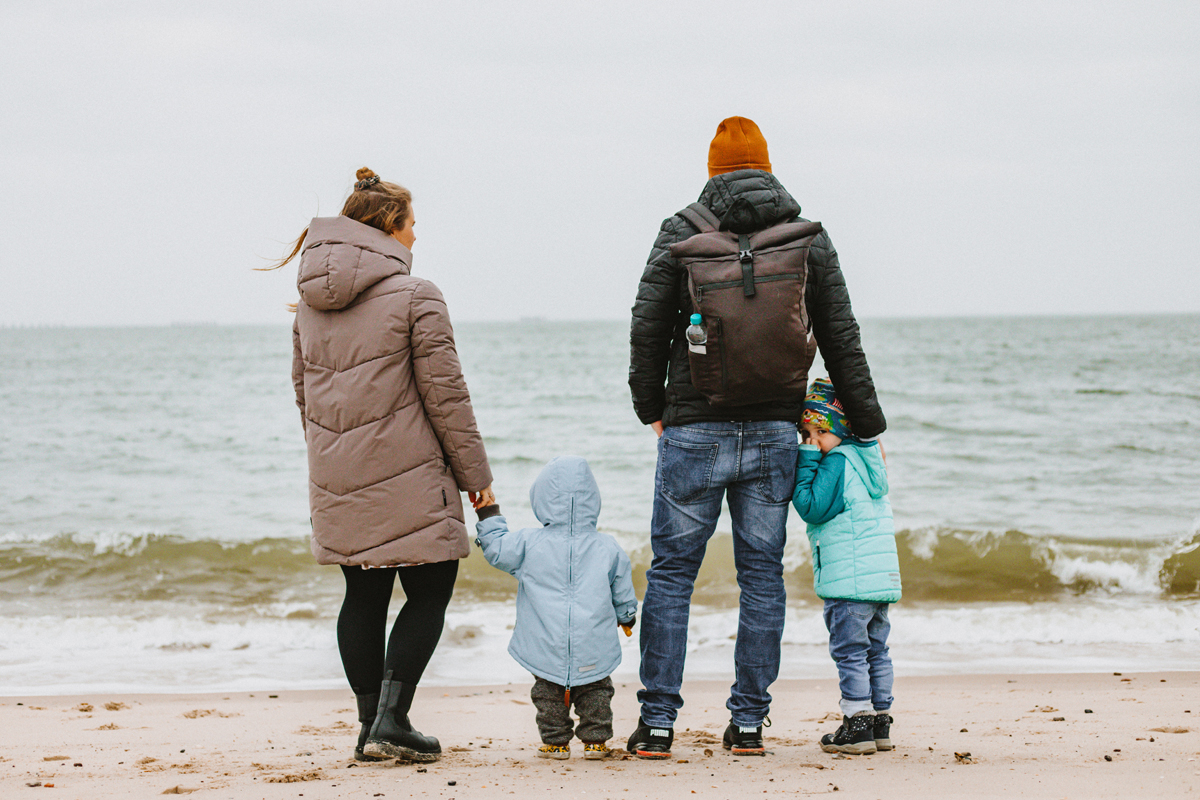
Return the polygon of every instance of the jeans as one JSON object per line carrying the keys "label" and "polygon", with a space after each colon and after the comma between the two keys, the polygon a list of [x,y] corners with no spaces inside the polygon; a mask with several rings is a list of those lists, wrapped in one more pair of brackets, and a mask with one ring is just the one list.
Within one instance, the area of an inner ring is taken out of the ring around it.
{"label": "jeans", "polygon": [[826,599],[823,616],[830,635],[830,653],[837,666],[842,700],[841,707],[844,715],[851,716],[860,711],[882,711],[890,709],[892,704],[893,669],[886,640],[890,631],[888,616],[889,604]]}
{"label": "jeans", "polygon": [[659,443],[651,533],[652,557],[643,604],[640,637],[642,690],[638,692],[643,721],[652,727],[671,728],[684,701],[680,693],[685,662],[690,603],[696,577],[726,497],[732,520],[734,557],[740,594],[738,631],[734,654],[735,679],[727,705],[735,725],[756,728],[770,710],[769,686],[778,676],[786,600],[782,564],[789,504],[794,487],[798,444],[796,425],[786,421],[697,423],[665,429]]}

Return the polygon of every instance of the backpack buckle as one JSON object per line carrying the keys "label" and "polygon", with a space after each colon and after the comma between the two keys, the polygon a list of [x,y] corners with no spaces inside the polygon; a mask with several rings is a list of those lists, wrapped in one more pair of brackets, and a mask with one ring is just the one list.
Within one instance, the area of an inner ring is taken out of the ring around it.
{"label": "backpack buckle", "polygon": [[749,238],[746,234],[739,234],[739,257],[741,268],[743,284],[743,292],[745,297],[751,297],[755,295],[755,291],[753,269],[753,253],[750,247]]}

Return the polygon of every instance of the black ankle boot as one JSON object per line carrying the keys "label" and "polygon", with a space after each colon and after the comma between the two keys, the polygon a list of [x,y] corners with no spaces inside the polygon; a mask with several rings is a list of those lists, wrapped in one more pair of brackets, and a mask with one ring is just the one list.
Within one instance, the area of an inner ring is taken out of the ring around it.
{"label": "black ankle boot", "polygon": [[376,717],[379,704],[380,693],[366,695],[356,695],[358,710],[358,717],[361,727],[354,753],[354,760],[359,761],[375,761],[378,757],[366,755],[363,750]]}
{"label": "black ankle boot", "polygon": [[891,751],[893,748],[890,738],[890,725],[894,722],[894,718],[886,712],[876,712],[874,720],[873,733],[877,751]]}
{"label": "black ankle boot", "polygon": [[843,717],[843,723],[834,734],[825,734],[820,741],[821,749],[826,752],[838,752],[857,755],[875,754],[877,749],[874,737],[874,714],[867,712],[860,712],[851,717]]}
{"label": "black ankle boot", "polygon": [[380,699],[375,720],[368,736],[364,749],[364,755],[385,758],[395,758],[414,761],[429,762],[438,760],[442,751],[437,738],[425,736],[413,728],[407,717],[415,692],[416,686],[393,680],[390,671],[381,686]]}

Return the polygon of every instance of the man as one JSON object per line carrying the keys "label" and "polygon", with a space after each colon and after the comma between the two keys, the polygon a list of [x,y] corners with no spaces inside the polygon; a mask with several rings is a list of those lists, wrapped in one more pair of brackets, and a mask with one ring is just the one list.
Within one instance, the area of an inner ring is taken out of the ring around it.
{"label": "man", "polygon": [[[690,602],[695,579],[726,494],[732,521],[735,561],[740,591],[739,623],[735,652],[735,679],[727,705],[732,718],[723,745],[737,755],[763,755],[762,724],[769,711],[769,687],[778,675],[785,602],[782,559],[788,506],[795,483],[797,428],[804,411],[804,388],[781,400],[716,408],[693,386],[684,332],[693,311],[685,272],[669,249],[701,231],[678,213],[663,222],[641,280],[632,313],[630,383],[635,411],[660,436],[651,535],[653,556],[642,610],[640,720],[627,748],[641,758],[669,758],[681,695]],[[804,300],[818,348],[857,437],[874,439],[887,427],[874,388],[836,252],[823,230],[809,246]],[[744,225],[747,214],[760,229],[799,219],[800,206],[772,174],[766,142],[756,124],[746,118],[732,117],[721,122],[709,149],[709,181],[698,199],[719,221]]]}

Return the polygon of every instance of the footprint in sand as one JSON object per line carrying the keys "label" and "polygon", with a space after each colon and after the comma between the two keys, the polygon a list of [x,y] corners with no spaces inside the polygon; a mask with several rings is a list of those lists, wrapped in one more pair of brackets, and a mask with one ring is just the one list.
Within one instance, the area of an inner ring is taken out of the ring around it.
{"label": "footprint in sand", "polygon": [[343,721],[338,721],[329,726],[324,727],[320,727],[308,725],[301,726],[295,733],[305,735],[325,735],[342,733],[356,728],[350,724]]}
{"label": "footprint in sand", "polygon": [[242,715],[237,712],[223,712],[213,709],[195,709],[190,711],[183,713],[183,717],[191,719],[213,716],[222,718],[237,717]]}
{"label": "footprint in sand", "polygon": [[325,779],[324,774],[319,770],[312,770],[304,772],[276,775],[267,777],[265,781],[269,783],[290,783],[312,781]]}

